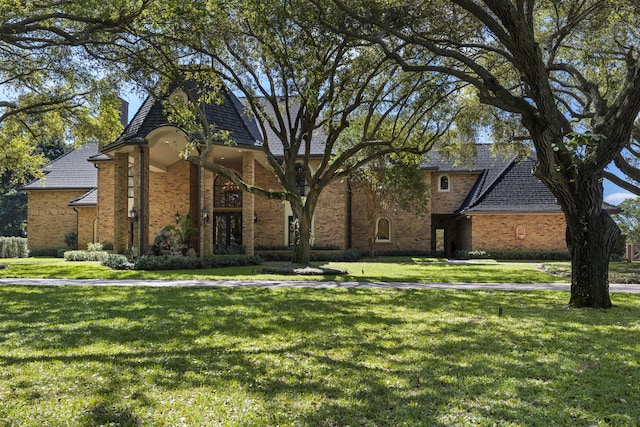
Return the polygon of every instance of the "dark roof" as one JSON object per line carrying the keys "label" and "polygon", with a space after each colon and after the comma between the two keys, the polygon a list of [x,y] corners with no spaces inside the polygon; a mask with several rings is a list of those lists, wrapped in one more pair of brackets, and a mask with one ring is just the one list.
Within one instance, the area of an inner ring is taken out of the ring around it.
{"label": "dark roof", "polygon": [[[560,212],[561,209],[552,193],[542,182],[532,175],[532,170],[534,163],[534,159],[530,157],[520,160],[515,158],[501,171],[492,170],[488,169],[481,175],[461,207],[457,212],[461,213],[496,212]],[[491,176],[495,177],[491,183]]]}
{"label": "dark roof", "polygon": [[43,168],[45,176],[22,187],[23,190],[58,189],[90,189],[97,187],[97,170],[92,163],[87,161],[88,158],[97,154],[98,150],[97,144],[90,143],[75,149],[67,153],[56,159]]}
{"label": "dark roof", "polygon": [[[225,89],[221,89],[223,98],[221,103],[213,102],[206,105],[205,110],[209,124],[214,126],[219,130],[230,132],[230,138],[239,145],[253,146],[261,144],[262,138],[256,125],[245,112],[242,104],[233,93]],[[176,126],[170,123],[164,113],[164,108],[163,104],[169,95],[159,98],[149,96],[143,103],[123,132],[114,142],[104,147],[103,151],[107,152],[122,145],[139,143],[144,142],[148,134],[155,129],[164,126]]]}
{"label": "dark roof", "polygon": [[97,188],[93,188],[82,196],[81,197],[71,201],[68,205],[71,206],[97,206]]}

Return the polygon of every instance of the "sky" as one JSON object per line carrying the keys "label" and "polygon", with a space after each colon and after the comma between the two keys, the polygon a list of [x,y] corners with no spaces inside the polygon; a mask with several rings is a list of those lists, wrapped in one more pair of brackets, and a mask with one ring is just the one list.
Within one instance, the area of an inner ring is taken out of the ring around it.
{"label": "sky", "polygon": [[[626,199],[636,197],[635,195],[621,188],[607,180],[603,182],[604,188],[604,198],[605,202],[615,205],[617,205]],[[129,104],[129,122],[140,107],[143,100],[137,93],[130,93],[132,94],[122,96]],[[614,173],[619,174],[616,168],[612,167],[611,169]]]}

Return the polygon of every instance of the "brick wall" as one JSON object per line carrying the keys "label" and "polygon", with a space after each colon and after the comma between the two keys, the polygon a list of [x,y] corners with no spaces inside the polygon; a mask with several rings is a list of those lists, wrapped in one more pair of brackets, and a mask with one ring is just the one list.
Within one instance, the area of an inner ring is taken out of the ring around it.
{"label": "brick wall", "polygon": [[[431,249],[431,217],[429,213],[419,217],[413,213],[399,209],[390,209],[382,215],[390,220],[391,231],[390,242],[376,242],[376,251],[383,251],[396,249],[421,250],[427,251]],[[365,194],[354,187],[352,195],[352,246],[364,252],[368,252],[369,248],[368,244],[369,226],[366,213],[367,207]]]}
{"label": "brick wall", "polygon": [[[493,249],[508,250],[566,250],[565,231],[565,223],[563,214],[559,213],[552,214],[520,214],[506,215],[494,214],[472,215],[472,250],[489,250]],[[515,234],[519,232],[520,238]]]}
{"label": "brick wall", "polygon": [[[323,189],[316,207],[313,224],[313,233],[314,245],[337,245],[342,249],[346,249],[346,207],[347,199],[346,182],[335,180]],[[255,225],[255,244],[262,246],[283,246],[286,242],[288,220],[287,216],[291,213],[287,208],[287,203],[278,199],[269,199],[265,197],[255,196],[255,211],[259,221]],[[267,189],[281,190],[282,188],[274,174],[266,169],[261,164],[256,163],[255,173],[257,185]]]}
{"label": "brick wall", "polygon": [[64,235],[70,232],[77,232],[77,213],[67,204],[87,193],[86,189],[79,190],[64,190],[28,191],[28,213],[27,217],[28,227],[28,248],[33,249],[65,248]]}
{"label": "brick wall", "polygon": [[100,162],[98,165],[98,181],[97,204],[98,232],[97,238],[100,243],[114,243],[114,162]]}
{"label": "brick wall", "polygon": [[77,207],[78,221],[78,249],[82,250],[86,250],[89,243],[93,242],[98,238],[94,234],[94,223],[97,219],[97,208],[94,206],[84,206],[80,207]]}
{"label": "brick wall", "polygon": [[444,174],[433,173],[431,176],[431,193],[432,197],[431,206],[431,213],[436,214],[451,214],[459,208],[478,178],[479,174],[464,174],[460,173],[452,174],[447,174],[449,177],[449,191],[445,192],[438,191],[438,179]]}
{"label": "brick wall", "polygon": [[192,191],[192,186],[197,187],[197,176],[193,176],[191,172],[191,164],[185,161],[179,161],[167,167],[167,172],[149,172],[149,231],[148,236],[150,244],[154,241],[155,234],[168,225],[175,225],[175,214],[185,215],[189,213],[194,225],[197,220],[193,215],[191,204],[197,207],[197,193]]}

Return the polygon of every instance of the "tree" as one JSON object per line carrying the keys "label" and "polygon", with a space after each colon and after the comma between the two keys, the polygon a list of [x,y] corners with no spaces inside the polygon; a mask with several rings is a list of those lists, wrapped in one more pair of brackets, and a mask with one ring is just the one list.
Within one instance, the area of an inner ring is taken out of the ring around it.
{"label": "tree", "polygon": [[628,191],[640,197],[640,130],[637,124],[632,132],[632,136],[626,147],[622,150],[614,160],[614,164],[625,177],[619,175],[613,172],[606,170],[604,172],[604,177],[608,179],[615,184]]}
{"label": "tree", "polygon": [[105,2],[86,0],[70,2],[65,0],[46,0],[41,2],[1,0],[0,5],[0,137],[0,175],[10,168],[14,179],[24,181],[25,177],[37,175],[44,159],[35,152],[35,143],[62,136],[74,138],[77,143],[96,138],[112,139],[119,132],[118,117],[119,105],[116,101],[117,88],[114,79],[104,73],[96,73],[96,65],[86,53],[85,47],[111,43],[111,38],[128,27],[145,9],[148,1],[120,0]]}
{"label": "tree", "polygon": [[622,212],[614,215],[614,219],[620,228],[622,233],[626,238],[627,243],[632,243],[636,244],[640,243],[640,198],[632,198],[622,201],[619,206],[622,210]]}
{"label": "tree", "polygon": [[571,306],[611,308],[608,281],[608,263],[619,229],[603,207],[603,171],[629,141],[635,120],[640,110],[640,63],[637,55],[639,14],[637,2],[624,1],[574,0],[560,2],[529,0],[508,1],[488,0],[414,1],[408,9],[406,2],[334,0],[336,10],[352,19],[334,30],[360,35],[367,40],[376,42],[406,70],[446,76],[474,90],[486,113],[494,117],[493,126],[509,122],[516,131],[510,137],[510,141],[527,140],[536,155],[534,173],[555,195],[564,213],[567,225],[567,242],[572,262]]}
{"label": "tree", "polygon": [[[311,227],[314,211],[322,190],[336,179],[346,178],[352,171],[378,157],[393,153],[409,152],[418,154],[427,151],[449,126],[452,111],[433,110],[432,105],[446,102],[448,86],[446,81],[401,70],[399,66],[385,58],[377,45],[328,31],[319,24],[322,12],[306,0],[282,1],[256,1],[225,2],[223,11],[216,9],[214,1],[208,4],[209,8],[180,3],[163,9],[162,22],[147,26],[153,30],[140,35],[134,46],[123,46],[124,50],[138,51],[134,66],[164,64],[156,73],[168,75],[173,83],[181,73],[185,80],[197,80],[200,85],[223,85],[242,95],[264,138],[263,149],[269,165],[282,186],[281,191],[261,188],[246,182],[234,171],[208,160],[208,152],[225,137],[205,123],[200,105],[215,99],[194,95],[181,112],[174,108],[173,116],[194,138],[194,143],[205,145],[198,155],[186,155],[187,160],[207,169],[224,175],[245,191],[266,197],[287,200],[299,222],[300,237],[294,247],[293,262],[309,263]],[[355,118],[362,122],[357,138],[351,138],[349,146],[344,144],[343,135]],[[315,161],[312,146],[319,136],[323,155]]]}
{"label": "tree", "polygon": [[[15,176],[16,172],[7,169],[0,178],[0,236],[19,236],[24,237],[26,233],[27,205],[27,195],[19,190],[20,182]],[[37,144],[33,155],[38,157],[42,156],[47,160],[53,160],[65,153],[70,147],[61,140],[54,140]],[[22,172],[17,172],[20,177]],[[27,175],[26,179],[31,179]]]}
{"label": "tree", "polygon": [[420,156],[400,156],[389,155],[380,157],[352,171],[350,178],[350,184],[353,190],[365,196],[364,210],[367,216],[369,256],[375,256],[375,247],[378,236],[378,222],[380,218],[399,208],[420,215],[427,213],[429,197],[429,187],[425,179],[424,173],[420,168]]}

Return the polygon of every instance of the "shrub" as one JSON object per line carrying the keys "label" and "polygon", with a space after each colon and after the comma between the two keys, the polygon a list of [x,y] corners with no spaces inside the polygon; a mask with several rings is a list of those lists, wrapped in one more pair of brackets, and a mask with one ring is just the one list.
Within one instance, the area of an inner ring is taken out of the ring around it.
{"label": "shrub", "polygon": [[570,260],[570,255],[568,251],[545,251],[541,250],[519,251],[500,250],[478,251],[471,251],[459,250],[455,252],[455,258],[462,259],[487,259],[489,258],[499,260]]}
{"label": "shrub", "polygon": [[91,252],[96,251],[102,251],[103,249],[103,247],[102,243],[96,242],[89,242],[87,246],[87,251]]}
{"label": "shrub", "polygon": [[423,250],[401,249],[391,249],[393,250],[377,251],[375,253],[376,256],[400,256],[407,257],[405,256],[426,257],[438,257],[443,255],[442,252],[431,251]]}
{"label": "shrub", "polygon": [[0,237],[0,258],[23,258],[28,257],[27,240],[26,238],[18,237]]}
{"label": "shrub", "polygon": [[81,251],[76,250],[72,251],[66,251],[64,254],[64,259],[67,261],[103,261],[107,254],[107,252],[99,251]]}
{"label": "shrub", "polygon": [[203,269],[217,268],[235,266],[258,265],[262,263],[261,256],[231,255],[227,256],[218,256],[197,258],[193,258],[177,256],[164,256],[160,257],[152,256],[142,256],[134,260],[134,265],[136,270],[180,270]]}
{"label": "shrub", "polygon": [[112,242],[104,242],[103,244],[102,242],[103,250],[109,251],[114,249],[114,246]]}
{"label": "shrub", "polygon": [[[363,256],[358,249],[348,249],[344,251],[324,252],[311,252],[310,257],[310,261],[318,261],[327,262],[331,261],[338,262],[354,262],[359,260]],[[287,250],[285,251],[278,251],[268,252],[261,254],[262,258],[269,261],[291,261],[292,257],[292,250]]]}
{"label": "shrub", "polygon": [[215,245],[212,252],[217,255],[239,255],[245,253],[245,247],[240,245],[228,245],[230,246],[222,245]]}
{"label": "shrub", "polygon": [[130,270],[134,269],[134,263],[129,262],[128,258],[124,255],[118,254],[106,254],[106,256],[102,259],[101,264],[112,269],[117,270]]}
{"label": "shrub", "polygon": [[76,232],[69,232],[64,235],[64,239],[65,243],[69,248],[73,249],[77,249],[77,247],[78,237]]}

